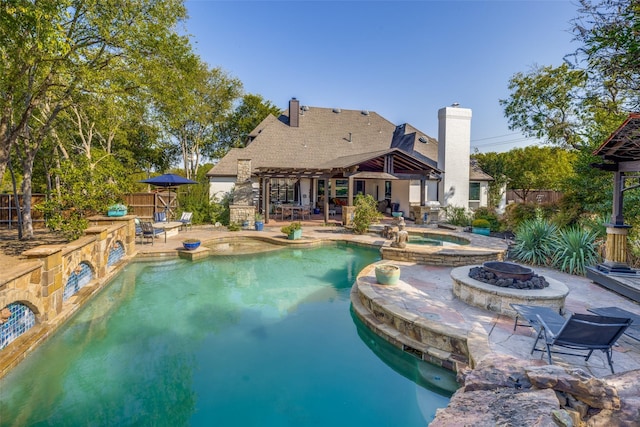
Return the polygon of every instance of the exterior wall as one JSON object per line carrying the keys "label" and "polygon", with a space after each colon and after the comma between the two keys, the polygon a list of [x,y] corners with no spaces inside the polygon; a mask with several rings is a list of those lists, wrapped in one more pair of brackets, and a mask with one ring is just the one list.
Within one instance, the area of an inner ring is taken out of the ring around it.
{"label": "exterior wall", "polygon": [[410,188],[410,180],[393,180],[391,186],[392,186],[391,201],[393,203],[400,203],[399,210],[404,212],[407,217],[410,210],[409,200]]}
{"label": "exterior wall", "polygon": [[224,195],[232,191],[234,187],[236,182],[235,177],[216,177],[210,179],[209,192],[211,201],[220,202]]}
{"label": "exterior wall", "polygon": [[438,111],[439,128],[438,139],[439,143],[438,154],[438,168],[444,171],[439,193],[439,200],[442,206],[450,206],[467,207],[469,194],[470,146],[470,129],[472,113],[470,109],[454,107],[445,107]]}

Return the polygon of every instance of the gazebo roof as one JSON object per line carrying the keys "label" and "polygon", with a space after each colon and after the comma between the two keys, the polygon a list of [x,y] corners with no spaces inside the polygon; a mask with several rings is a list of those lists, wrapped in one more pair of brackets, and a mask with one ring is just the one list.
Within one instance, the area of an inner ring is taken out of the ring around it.
{"label": "gazebo roof", "polygon": [[608,160],[617,163],[635,161],[640,160],[640,113],[631,113],[625,121],[617,130],[613,132],[605,142],[593,152],[594,155],[601,156],[604,160]]}

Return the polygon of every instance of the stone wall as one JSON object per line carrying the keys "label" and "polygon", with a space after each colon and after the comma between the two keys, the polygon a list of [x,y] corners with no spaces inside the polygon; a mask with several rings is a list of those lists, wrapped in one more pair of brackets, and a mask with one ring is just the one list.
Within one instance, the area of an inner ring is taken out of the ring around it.
{"label": "stone wall", "polygon": [[238,205],[230,205],[230,223],[235,223],[241,225],[246,221],[248,222],[248,227],[253,228],[255,224],[255,217],[256,209],[254,206]]}
{"label": "stone wall", "polygon": [[[92,224],[97,224],[86,231],[86,235],[77,240],[65,245],[45,245],[23,252],[30,261],[19,263],[15,268],[5,272],[0,280],[0,309],[16,302],[27,306],[35,315],[36,325],[13,341],[10,345],[0,351],[0,378],[4,375],[59,326],[82,306],[82,301],[100,290],[135,253],[135,231],[134,216],[127,216],[116,219],[105,217],[101,220],[98,216],[91,219]],[[91,271],[91,281],[71,297],[63,302],[64,288],[72,274],[80,268],[81,264],[88,265]],[[109,267],[108,262],[110,250],[121,245],[124,251],[124,257]],[[23,350],[17,352],[10,349],[18,347]]]}
{"label": "stone wall", "polygon": [[447,408],[439,409],[430,427],[457,427],[463,425],[486,426],[608,426],[640,426],[640,371],[636,370],[599,379],[592,376],[579,369],[567,369],[557,366],[544,364],[539,367],[528,360],[521,360],[508,356],[494,354],[483,359],[474,370],[458,375],[464,384],[453,396]]}

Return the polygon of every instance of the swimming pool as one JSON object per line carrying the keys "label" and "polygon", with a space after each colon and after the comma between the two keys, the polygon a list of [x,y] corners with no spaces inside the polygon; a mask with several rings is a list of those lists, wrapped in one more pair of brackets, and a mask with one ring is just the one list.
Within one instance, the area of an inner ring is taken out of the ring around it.
{"label": "swimming pool", "polygon": [[0,425],[147,425],[298,426],[315,425],[422,426],[433,417],[436,408],[446,406],[455,385],[453,375],[391,347],[353,319],[349,309],[349,290],[361,268],[379,258],[378,251],[345,245],[302,250],[284,249],[261,254],[213,257],[201,262],[178,261],[134,263],[126,267],[113,282],[52,337],[0,382]]}

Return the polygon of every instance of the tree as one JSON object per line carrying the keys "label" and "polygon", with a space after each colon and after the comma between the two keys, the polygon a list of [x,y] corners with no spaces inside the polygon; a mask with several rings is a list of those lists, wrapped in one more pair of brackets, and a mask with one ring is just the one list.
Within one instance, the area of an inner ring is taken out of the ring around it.
{"label": "tree", "polygon": [[208,147],[215,143],[214,129],[228,114],[233,102],[240,96],[242,86],[240,81],[229,76],[220,68],[210,68],[195,55],[191,55],[183,60],[174,71],[178,74],[179,78],[170,87],[165,84],[157,90],[156,101],[159,122],[163,123],[166,130],[177,143],[186,177],[196,176],[200,157],[204,152],[208,152]]}
{"label": "tree", "polygon": [[[51,132],[53,124],[61,112],[70,106],[82,94],[90,94],[106,88],[110,90],[128,90],[144,80],[141,70],[171,48],[171,52],[188,47],[188,38],[175,35],[174,25],[187,16],[182,0],[146,0],[133,3],[122,0],[106,2],[98,0],[48,0],[36,1],[18,0],[13,2],[4,2],[0,12],[0,125],[0,176],[4,175],[9,156],[13,148],[22,162],[25,225],[28,238],[33,235],[30,213],[31,180],[34,160]],[[114,77],[125,67],[128,74],[140,78],[119,81]]]}
{"label": "tree", "polygon": [[210,147],[209,156],[215,158],[221,158],[232,148],[240,148],[245,146],[248,140],[249,134],[270,114],[277,117],[280,113],[280,109],[259,95],[255,94],[245,94],[240,104],[228,115],[224,121],[219,122],[216,128],[216,143]]}
{"label": "tree", "polygon": [[571,56],[577,65],[589,71],[590,79],[593,83],[590,90],[596,93],[600,93],[602,98],[608,97],[612,94],[621,95],[621,100],[625,109],[636,110],[640,103],[640,39],[638,35],[640,28],[640,3],[634,0],[580,0],[579,16],[572,21],[575,39],[583,44]]}
{"label": "tree", "polygon": [[494,180],[489,182],[488,195],[488,206],[491,208],[496,208],[500,203],[506,186],[509,180],[508,175],[506,154],[493,152],[487,153],[481,153],[477,152],[472,155],[472,157],[477,163],[481,170],[490,175]]}
{"label": "tree", "polygon": [[523,148],[519,148],[509,151],[506,156],[506,170],[509,181],[508,188],[514,190],[519,197],[526,201],[528,194],[533,190],[560,190],[563,181],[573,174],[572,164],[575,154],[569,151],[556,147],[545,147],[530,146]]}
{"label": "tree", "polygon": [[517,73],[509,80],[509,89],[511,93],[508,99],[500,99],[500,103],[504,108],[504,113],[509,122],[509,129],[514,130],[519,130],[529,137],[537,138],[558,146],[578,148],[584,144],[584,126],[587,113],[582,106],[582,101],[585,97],[587,75],[584,71],[570,69],[566,63],[558,67],[535,67],[528,73]]}

